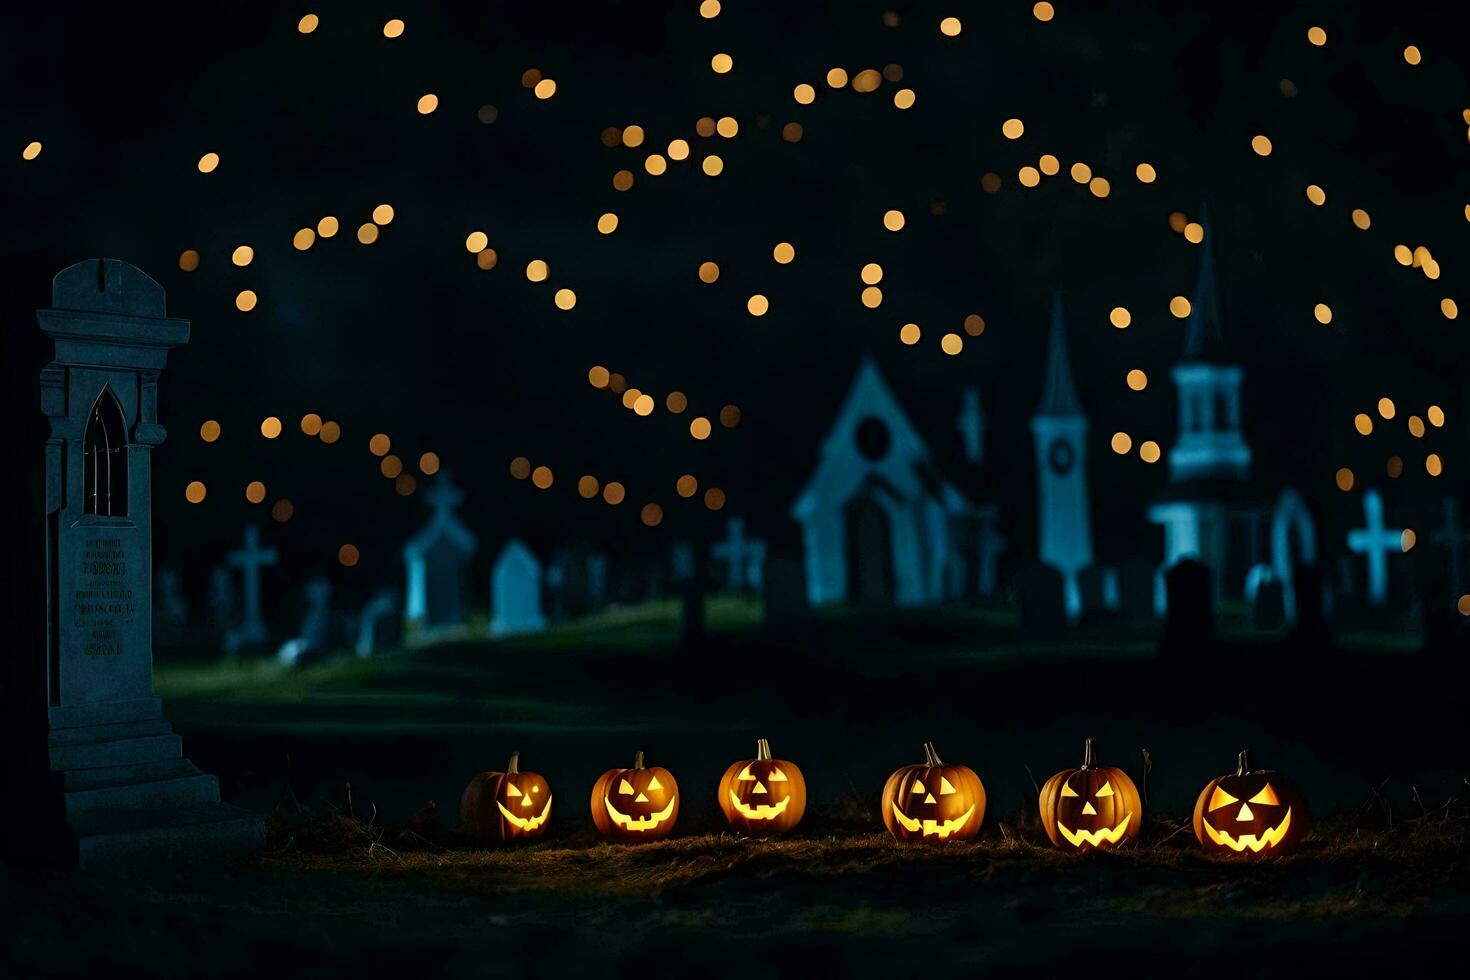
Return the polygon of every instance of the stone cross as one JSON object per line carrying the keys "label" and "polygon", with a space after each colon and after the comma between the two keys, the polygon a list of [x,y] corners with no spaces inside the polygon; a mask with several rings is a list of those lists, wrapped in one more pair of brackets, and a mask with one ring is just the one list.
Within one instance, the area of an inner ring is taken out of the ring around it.
{"label": "stone cross", "polygon": [[1368,597],[1370,605],[1381,606],[1387,601],[1388,554],[1402,550],[1402,529],[1387,528],[1383,523],[1383,507],[1380,494],[1375,490],[1367,490],[1362,497],[1365,516],[1365,527],[1348,531],[1348,549],[1366,557],[1368,573]]}
{"label": "stone cross", "polygon": [[451,471],[443,470],[425,495],[425,499],[429,506],[437,513],[453,514],[463,502],[464,494],[453,484]]}
{"label": "stone cross", "polygon": [[761,588],[761,574],[764,562],[766,546],[764,540],[745,537],[745,519],[733,516],[727,523],[727,535],[725,540],[713,546],[711,550],[712,556],[724,564],[726,575],[726,587],[731,591],[739,591],[748,587],[757,589]]}
{"label": "stone cross", "polygon": [[261,548],[259,527],[252,523],[244,526],[242,547],[226,555],[227,563],[241,570],[243,599],[242,621],[239,627],[227,640],[227,645],[233,649],[261,644],[269,637],[261,616],[260,603],[260,572],[262,568],[273,566],[279,561],[276,548]]}

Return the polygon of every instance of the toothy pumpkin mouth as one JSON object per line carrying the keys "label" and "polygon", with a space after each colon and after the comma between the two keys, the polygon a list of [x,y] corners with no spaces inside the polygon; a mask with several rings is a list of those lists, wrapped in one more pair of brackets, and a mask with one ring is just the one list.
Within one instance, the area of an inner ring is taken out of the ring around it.
{"label": "toothy pumpkin mouth", "polygon": [[552,798],[549,794],[540,813],[533,816],[525,817],[514,815],[501,803],[497,801],[497,806],[503,818],[512,826],[518,829],[527,831],[537,829],[545,823],[549,815]]}
{"label": "toothy pumpkin mouth", "polygon": [[640,832],[654,829],[673,815],[677,800],[671,800],[663,810],[645,817],[636,818],[620,812],[612,804],[610,800],[604,798],[604,803],[607,811],[615,826],[625,830]]}
{"label": "toothy pumpkin mouth", "polygon": [[937,821],[931,818],[923,819],[910,818],[902,812],[895,802],[892,807],[893,815],[907,831],[911,833],[922,830],[922,837],[934,836],[943,839],[961,830],[973,816],[975,811],[974,803],[962,816],[942,821]]}
{"label": "toothy pumpkin mouth", "polygon": [[1248,849],[1253,853],[1258,853],[1268,847],[1273,847],[1285,837],[1291,822],[1291,809],[1289,806],[1279,824],[1263,832],[1259,837],[1254,833],[1235,836],[1212,827],[1207,817],[1203,821],[1206,832],[1212,841],[1218,845],[1227,847],[1238,853]]}
{"label": "toothy pumpkin mouth", "polygon": [[1064,838],[1074,847],[1079,847],[1085,844],[1096,847],[1103,843],[1116,844],[1122,839],[1131,821],[1132,814],[1130,811],[1121,822],[1111,829],[1100,829],[1091,831],[1083,830],[1072,831],[1058,820],[1057,826]]}
{"label": "toothy pumpkin mouth", "polygon": [[748,819],[759,820],[769,820],[774,819],[785,812],[790,802],[790,796],[775,804],[758,804],[754,806],[747,805],[739,799],[734,791],[730,789],[729,794],[730,800],[738,814]]}

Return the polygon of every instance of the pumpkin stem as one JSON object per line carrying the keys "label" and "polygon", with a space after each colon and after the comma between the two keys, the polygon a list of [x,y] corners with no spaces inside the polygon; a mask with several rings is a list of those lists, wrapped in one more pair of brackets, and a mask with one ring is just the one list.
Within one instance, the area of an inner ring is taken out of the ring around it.
{"label": "pumpkin stem", "polygon": [[640,770],[645,768],[644,759],[644,752],[641,750],[636,753],[635,762],[632,768],[636,770]]}
{"label": "pumpkin stem", "polygon": [[1096,768],[1095,740],[1091,737],[1085,738],[1084,751],[1084,760],[1081,768],[1085,770]]}
{"label": "pumpkin stem", "polygon": [[930,767],[937,767],[943,765],[932,742],[924,742],[924,749],[926,756],[926,764]]}
{"label": "pumpkin stem", "polygon": [[515,751],[511,754],[506,771],[507,775],[519,773],[518,763],[519,761],[519,752]]}
{"label": "pumpkin stem", "polygon": [[768,740],[764,738],[758,739],[757,758],[758,761],[771,761],[772,755]]}
{"label": "pumpkin stem", "polygon": [[1236,774],[1238,776],[1244,775],[1250,771],[1249,749],[1241,751],[1238,755],[1238,766]]}

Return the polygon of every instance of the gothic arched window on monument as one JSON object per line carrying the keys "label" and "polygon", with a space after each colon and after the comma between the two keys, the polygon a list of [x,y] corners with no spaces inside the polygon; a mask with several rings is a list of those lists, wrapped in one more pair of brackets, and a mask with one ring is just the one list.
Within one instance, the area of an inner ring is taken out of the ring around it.
{"label": "gothic arched window on monument", "polygon": [[1236,428],[1231,396],[1225,391],[1219,391],[1216,396],[1216,412],[1215,416],[1217,429],[1232,429]]}
{"label": "gothic arched window on monument", "polygon": [[124,417],[120,404],[110,388],[103,388],[89,415],[83,439],[83,514],[115,517],[127,515],[127,453]]}

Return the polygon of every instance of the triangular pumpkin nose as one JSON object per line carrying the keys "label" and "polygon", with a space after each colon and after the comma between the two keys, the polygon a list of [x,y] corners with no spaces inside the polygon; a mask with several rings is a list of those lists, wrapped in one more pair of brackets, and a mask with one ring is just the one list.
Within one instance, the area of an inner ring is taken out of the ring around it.
{"label": "triangular pumpkin nose", "polygon": [[1096,811],[1092,803],[1090,802],[1085,803],[1083,811],[1082,811],[1084,815],[1096,815]]}
{"label": "triangular pumpkin nose", "polygon": [[643,792],[639,792],[635,798],[635,802],[642,803],[647,803],[648,799]]}
{"label": "triangular pumpkin nose", "polygon": [[924,803],[929,804],[933,804],[936,802],[935,798],[932,793],[927,793]]}
{"label": "triangular pumpkin nose", "polygon": [[1243,803],[1237,815],[1237,821],[1242,822],[1251,821],[1253,818],[1253,813],[1247,804]]}
{"label": "triangular pumpkin nose", "polygon": [[764,794],[769,792],[763,782],[757,781],[757,785],[752,792],[756,794]]}
{"label": "triangular pumpkin nose", "polygon": [[532,806],[532,797],[529,795],[523,795],[521,804],[522,808],[528,808]]}

